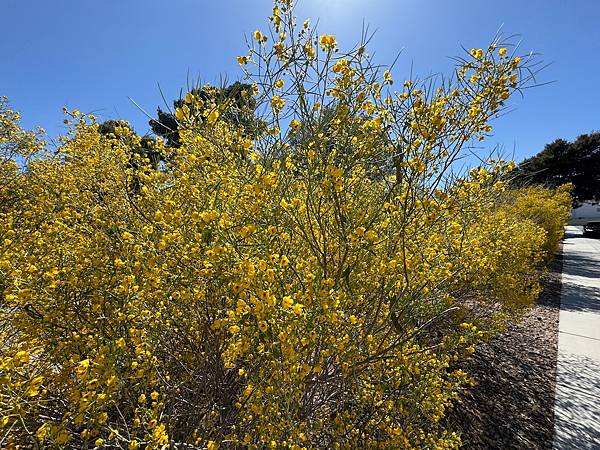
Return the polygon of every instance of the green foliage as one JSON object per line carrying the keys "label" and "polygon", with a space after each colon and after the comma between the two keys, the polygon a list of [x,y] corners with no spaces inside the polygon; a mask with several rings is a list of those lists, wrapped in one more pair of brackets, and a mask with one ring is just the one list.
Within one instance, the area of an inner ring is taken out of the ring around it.
{"label": "green foliage", "polygon": [[[256,101],[251,94],[251,85],[236,81],[232,84],[224,87],[213,87],[209,85],[193,89],[188,93],[198,99],[195,105],[202,114],[200,120],[205,120],[210,111],[209,104],[222,108],[225,112],[222,119],[233,125],[243,128],[248,135],[257,136],[265,126],[255,115]],[[149,120],[149,125],[155,134],[165,139],[167,146],[177,148],[181,146],[179,130],[184,128],[173,112],[167,112],[158,107],[157,112],[157,118]],[[186,100],[181,98],[173,101],[174,111],[186,104]]]}
{"label": "green foliage", "polygon": [[538,184],[553,188],[568,183],[574,184],[573,199],[577,201],[596,200],[600,199],[600,132],[593,133],[581,135],[572,143],[560,138],[549,144],[538,154],[522,162],[515,173],[515,184],[521,185],[530,184]]}

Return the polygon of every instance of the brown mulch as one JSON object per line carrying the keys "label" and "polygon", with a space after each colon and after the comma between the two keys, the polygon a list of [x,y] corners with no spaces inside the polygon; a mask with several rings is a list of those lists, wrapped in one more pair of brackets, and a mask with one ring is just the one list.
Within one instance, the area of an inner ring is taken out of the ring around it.
{"label": "brown mulch", "polygon": [[474,377],[476,383],[474,387],[462,393],[459,402],[449,414],[450,426],[461,433],[464,449],[552,449],[554,433],[554,406],[562,263],[562,250],[543,277],[544,289],[537,302],[517,323],[510,323],[506,331],[497,336],[489,343],[480,346],[467,363],[464,369]]}

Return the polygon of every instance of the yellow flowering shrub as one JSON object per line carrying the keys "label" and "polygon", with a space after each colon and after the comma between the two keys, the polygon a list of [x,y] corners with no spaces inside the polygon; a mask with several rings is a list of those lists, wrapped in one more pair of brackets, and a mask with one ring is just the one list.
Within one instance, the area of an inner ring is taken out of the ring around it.
{"label": "yellow flowering shrub", "polygon": [[555,189],[551,189],[540,186],[533,186],[512,190],[506,201],[513,208],[513,213],[533,221],[545,231],[545,240],[543,246],[546,261],[552,259],[558,248],[560,242],[564,236],[565,225],[569,218],[571,210],[572,201],[570,193],[572,188],[571,184],[566,184]]}
{"label": "yellow flowering shrub", "polygon": [[0,210],[4,207],[8,207],[11,203],[11,193],[12,187],[10,185],[15,179],[18,174],[19,168],[19,164],[23,165],[33,156],[40,152],[43,148],[45,144],[41,137],[45,133],[43,129],[32,131],[27,131],[22,129],[19,124],[21,118],[19,113],[9,108],[8,98],[0,95]]}
{"label": "yellow flowering shrub", "polygon": [[[507,58],[496,44],[474,51],[459,63],[455,76],[432,89],[430,81],[407,80],[401,92],[384,89],[394,83],[389,72],[381,74],[362,46],[342,55],[333,36],[316,34],[308,22],[296,30],[289,2],[275,2],[270,33],[255,32],[248,55],[237,58],[254,87],[243,95],[254,95],[266,131],[250,138],[238,124],[225,120],[228,103],[197,106],[191,94],[177,114],[181,147],[170,148],[158,141],[159,166],[132,151],[140,139],[125,124],[104,135],[93,118],[75,111],[70,113],[70,129],[56,153],[32,159],[23,170],[1,175],[14,201],[0,210],[0,444],[9,446],[156,448],[187,445],[191,448],[458,448],[460,437],[439,422],[468,376],[452,364],[472,352],[475,344],[503,313],[530,302],[538,291],[536,272],[546,236],[539,226],[502,205],[507,163],[490,161],[459,178],[449,170],[472,139],[483,139],[510,92],[522,85],[520,60]],[[496,314],[483,320],[476,312],[494,306]],[[5,126],[18,129],[16,116]],[[266,35],[278,38],[268,48]]]}

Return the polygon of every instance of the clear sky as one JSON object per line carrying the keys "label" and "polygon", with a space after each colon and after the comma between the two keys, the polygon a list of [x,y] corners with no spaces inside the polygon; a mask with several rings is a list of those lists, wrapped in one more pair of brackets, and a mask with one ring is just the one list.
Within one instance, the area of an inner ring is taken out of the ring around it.
{"label": "clear sky", "polygon": [[[168,101],[178,96],[189,77],[216,84],[223,77],[233,81],[241,76],[235,58],[245,52],[245,37],[257,28],[264,29],[273,4],[268,0],[105,0],[101,1],[61,0],[0,0],[2,35],[0,42],[0,95],[8,96],[14,108],[22,112],[24,126],[44,126],[52,137],[63,132],[61,107],[66,106],[97,114],[101,119],[120,118],[129,120],[140,134],[148,131],[147,118],[129,101],[129,96],[150,113],[163,103],[158,87],[159,83]],[[536,153],[555,138],[573,139],[578,135],[600,129],[600,0],[514,0],[505,1],[443,0],[300,0],[297,12],[300,19],[319,20],[319,31],[335,35],[342,48],[350,48],[359,40],[363,21],[378,32],[369,47],[379,63],[390,63],[401,49],[401,55],[393,73],[396,80],[407,79],[412,66],[416,74],[449,73],[452,63],[448,57],[460,54],[462,45],[467,48],[486,46],[500,27],[505,35],[520,34],[522,52],[538,52],[543,61],[551,64],[540,76],[539,81],[555,83],[527,91],[525,98],[513,101],[514,111],[494,122],[495,134],[486,145],[501,145],[518,160]]]}

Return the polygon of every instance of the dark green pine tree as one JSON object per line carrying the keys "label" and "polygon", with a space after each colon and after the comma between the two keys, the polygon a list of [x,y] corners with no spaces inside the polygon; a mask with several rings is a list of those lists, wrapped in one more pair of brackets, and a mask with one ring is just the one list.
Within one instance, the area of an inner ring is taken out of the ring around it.
{"label": "dark green pine tree", "polygon": [[[206,85],[201,88],[195,88],[190,91],[196,98],[200,99],[205,103],[214,103],[223,107],[221,119],[242,127],[246,134],[253,137],[258,136],[265,128],[264,122],[257,118],[255,114],[256,108],[256,102],[251,93],[251,85],[239,82],[239,81],[225,87],[214,87]],[[181,127],[173,112],[164,111],[159,107],[157,111],[157,118],[149,120],[149,125],[155,134],[163,138],[168,146],[178,148],[181,144],[178,131]],[[181,98],[173,101],[173,111],[183,106],[185,100]]]}
{"label": "dark green pine tree", "polygon": [[546,145],[543,150],[536,155],[523,161],[516,169],[513,183],[518,185],[539,184],[551,187],[556,187],[566,183],[573,183],[574,187],[573,196],[575,201],[579,202],[592,200],[600,201],[600,131],[579,136],[573,143],[559,138],[551,143]]}
{"label": "dark green pine tree", "polygon": [[[137,170],[145,165],[149,165],[152,169],[157,170],[163,158],[162,154],[156,150],[156,139],[150,136],[141,136],[139,146],[131,140],[129,160],[127,167]],[[117,127],[124,127],[128,128],[135,133],[131,125],[126,120],[112,120],[112,119],[101,123],[98,130],[100,134],[107,136],[114,135]],[[138,194],[141,188],[141,183],[138,177],[134,175],[129,182],[129,193],[134,195]]]}

